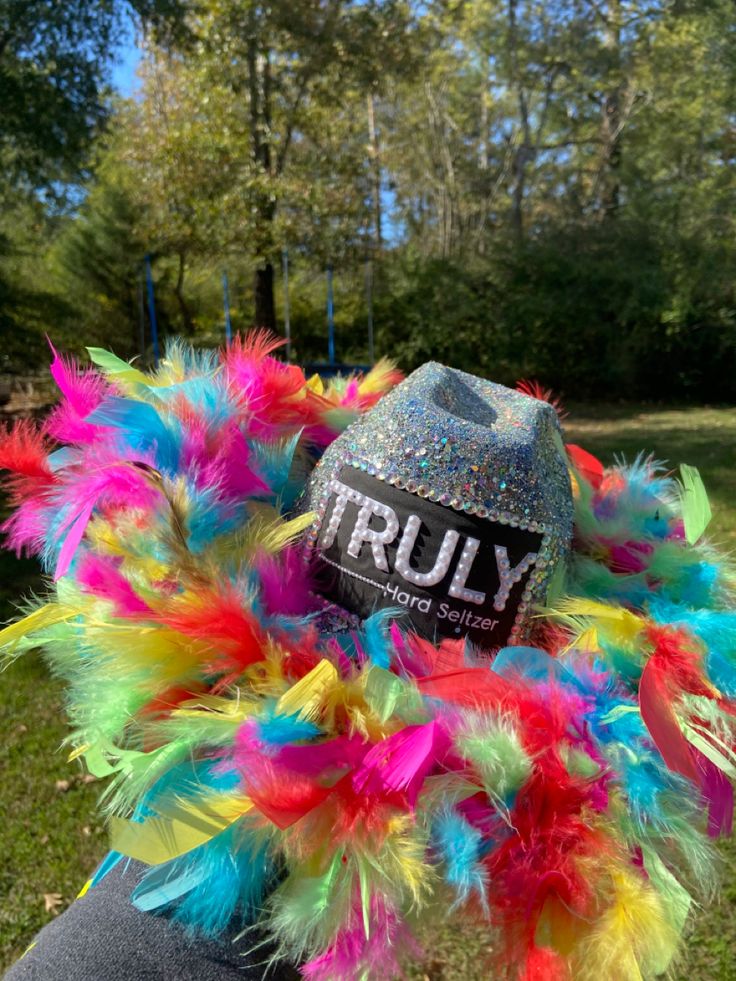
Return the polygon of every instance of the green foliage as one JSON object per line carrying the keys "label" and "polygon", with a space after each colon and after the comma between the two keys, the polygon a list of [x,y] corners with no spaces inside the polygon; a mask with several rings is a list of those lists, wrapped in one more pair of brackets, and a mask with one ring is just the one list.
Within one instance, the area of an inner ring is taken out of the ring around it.
{"label": "green foliage", "polygon": [[133,7],[162,36],[183,17],[182,5],[176,0],[131,0],[130,6],[123,0],[32,0],[0,0],[0,88],[3,108],[0,117],[0,161],[7,176],[31,186],[59,191],[52,183],[76,178],[84,162],[92,139],[107,112],[106,100],[111,51],[120,34],[123,19]]}
{"label": "green foliage", "polygon": [[97,178],[75,220],[66,222],[49,255],[49,266],[55,272],[58,291],[66,298],[73,308],[84,312],[83,332],[78,342],[83,345],[93,345],[114,340],[114,346],[121,355],[131,357],[140,351],[140,321],[141,257],[145,247],[135,231],[136,222],[132,203],[124,188],[103,166],[98,171]]}
{"label": "green foliage", "polygon": [[[392,351],[407,368],[433,357],[511,384],[520,378],[533,376],[571,397],[669,398],[731,401],[733,397],[732,379],[736,370],[735,280],[727,274],[736,265],[736,249],[691,238],[660,242],[650,227],[622,220],[613,225],[549,227],[535,237],[485,260],[461,261],[406,257],[393,269],[387,296],[381,299],[376,314],[380,351]],[[707,268],[720,270],[720,275],[706,279]]]}
{"label": "green foliage", "polygon": [[3,110],[0,125],[0,156],[6,169],[36,185],[63,177],[74,171],[82,160],[94,130],[104,113],[102,88],[108,51],[116,29],[116,16],[112,4],[75,0],[61,4],[51,0],[29,3],[24,0],[3,0],[0,4],[0,80],[3,96]]}
{"label": "green foliage", "polygon": [[[223,337],[221,275],[228,270],[235,328],[284,324],[279,255],[287,247],[292,260],[291,317],[294,356],[304,361],[325,360],[325,267],[335,267],[338,358],[362,363],[367,357],[366,261],[373,262],[377,352],[395,355],[407,368],[433,357],[510,382],[533,375],[571,395],[732,400],[736,357],[736,150],[732,122],[736,106],[736,14],[730,0],[478,0],[418,3],[403,0],[280,0],[266,5],[245,0],[136,0],[144,52],[137,98],[99,106],[110,113],[106,130],[85,162],[92,174],[74,208],[59,217],[46,194],[26,202],[34,222],[7,221],[0,265],[0,325],[9,339],[27,332],[32,343],[6,347],[6,365],[28,364],[38,355],[42,324],[129,355],[141,348],[140,274],[144,255],[152,255],[161,333],[183,333],[197,343],[215,343]],[[106,69],[102,47],[114,37],[122,5],[68,4],[87,13],[72,29],[59,5],[33,4],[40,40],[50,23],[67,48],[86,31],[95,39],[88,51],[98,102]],[[76,120],[87,135],[65,143],[77,165],[99,117],[91,109]],[[20,120],[36,139],[34,116]]]}
{"label": "green foliage", "polygon": [[58,219],[49,218],[39,201],[17,195],[5,198],[5,207],[0,213],[0,372],[21,373],[44,361],[48,351],[44,336],[52,325],[65,325],[70,313],[70,306],[66,300],[52,289],[37,257],[45,252],[47,240],[56,234]]}

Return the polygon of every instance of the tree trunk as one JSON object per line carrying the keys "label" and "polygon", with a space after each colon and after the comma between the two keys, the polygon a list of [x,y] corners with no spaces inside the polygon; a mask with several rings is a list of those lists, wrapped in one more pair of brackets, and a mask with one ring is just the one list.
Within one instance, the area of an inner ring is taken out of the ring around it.
{"label": "tree trunk", "polygon": [[267,261],[255,269],[254,278],[255,313],[255,326],[267,329],[272,332],[276,332],[276,321],[274,297],[274,270],[271,262]]}
{"label": "tree trunk", "polygon": [[512,209],[511,222],[514,236],[518,244],[522,243],[524,239],[524,204],[527,156],[526,148],[523,144],[517,150],[514,156],[513,167],[514,180],[512,194]]}
{"label": "tree trunk", "polygon": [[374,221],[374,242],[376,253],[380,253],[382,248],[382,215],[381,192],[381,173],[380,150],[375,121],[375,107],[373,93],[369,92],[367,96],[367,104],[370,156],[371,160]]}
{"label": "tree trunk", "polygon": [[[250,29],[247,51],[247,61],[253,161],[265,176],[273,176],[270,144],[271,112],[271,85],[269,52],[263,48],[259,29],[257,8],[254,4],[250,16]],[[275,207],[267,192],[261,191],[256,202],[257,218],[255,240],[257,253],[261,257],[254,273],[255,326],[276,332],[274,288],[274,270],[270,257],[273,253],[273,222],[275,215]]]}
{"label": "tree trunk", "polygon": [[177,280],[173,290],[181,313],[184,332],[191,337],[194,333],[194,323],[191,311],[186,301],[183,290],[185,271],[185,257],[184,253],[179,253],[179,260]]}
{"label": "tree trunk", "polygon": [[527,94],[518,63],[517,0],[508,0],[507,12],[508,16],[508,39],[511,82],[516,91],[516,96],[518,105],[521,140],[514,151],[512,168],[513,178],[511,221],[514,237],[519,245],[523,242],[525,233],[524,220],[524,212],[527,166],[533,156],[530,116]]}
{"label": "tree trunk", "polygon": [[602,145],[600,209],[603,219],[611,219],[617,214],[620,204],[621,187],[622,137],[622,90],[620,74],[621,68],[621,7],[620,0],[612,0],[608,5],[608,16],[604,29],[604,46],[609,56],[609,69],[614,75],[614,84],[601,100],[601,141]]}

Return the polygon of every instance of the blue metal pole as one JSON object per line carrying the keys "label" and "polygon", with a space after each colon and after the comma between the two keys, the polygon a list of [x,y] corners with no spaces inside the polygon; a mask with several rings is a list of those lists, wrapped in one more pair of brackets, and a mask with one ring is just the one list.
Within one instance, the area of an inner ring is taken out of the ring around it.
{"label": "blue metal pole", "polygon": [[145,264],[148,300],[149,316],[151,327],[154,360],[154,364],[157,369],[160,356],[159,347],[153,282],[150,255],[145,255]]}
{"label": "blue metal pole", "polygon": [[327,267],[327,308],[328,330],[328,358],[330,366],[335,364],[335,336],[334,313],[333,276],[333,268],[330,263]]}
{"label": "blue metal pole", "polygon": [[223,270],[222,277],[225,326],[226,344],[230,346],[232,339],[231,317],[230,310],[229,287],[227,272]]}

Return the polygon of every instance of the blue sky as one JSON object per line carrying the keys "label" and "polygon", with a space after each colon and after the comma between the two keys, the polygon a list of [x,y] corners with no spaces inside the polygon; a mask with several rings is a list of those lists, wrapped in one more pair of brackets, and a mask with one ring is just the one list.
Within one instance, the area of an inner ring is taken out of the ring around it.
{"label": "blue sky", "polygon": [[132,20],[128,19],[126,25],[126,32],[116,58],[112,73],[112,80],[114,87],[126,98],[132,94],[136,86],[135,71],[140,58],[140,53],[136,45],[135,32]]}

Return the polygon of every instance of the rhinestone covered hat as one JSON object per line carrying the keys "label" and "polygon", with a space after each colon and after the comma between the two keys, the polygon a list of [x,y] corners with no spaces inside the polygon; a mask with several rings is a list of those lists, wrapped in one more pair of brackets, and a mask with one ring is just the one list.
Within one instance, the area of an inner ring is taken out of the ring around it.
{"label": "rhinestone covered hat", "polygon": [[305,558],[313,567],[328,616],[332,616],[335,629],[352,624],[385,607],[404,608],[414,630],[431,640],[464,635],[484,650],[522,641],[527,635],[533,606],[544,602],[552,576],[570,548],[573,515],[571,486],[556,412],[549,404],[508,388],[431,361],[415,371],[329,447],[312,475],[304,507],[317,515],[305,538]]}

